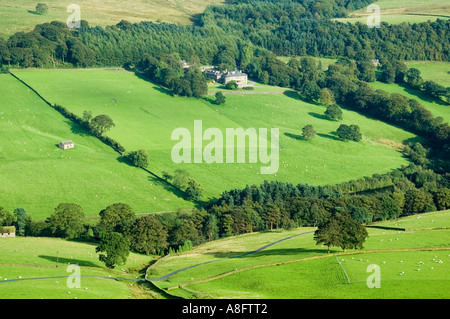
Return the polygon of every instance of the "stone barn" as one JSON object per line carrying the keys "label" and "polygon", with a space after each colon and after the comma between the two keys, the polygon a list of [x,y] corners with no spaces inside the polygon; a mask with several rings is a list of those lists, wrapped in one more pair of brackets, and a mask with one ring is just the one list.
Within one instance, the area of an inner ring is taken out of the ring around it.
{"label": "stone barn", "polygon": [[4,238],[5,237],[15,237],[15,226],[3,226],[5,227],[0,227],[0,237]]}
{"label": "stone barn", "polygon": [[74,148],[74,142],[72,141],[63,141],[58,144],[58,146],[59,148],[65,150]]}

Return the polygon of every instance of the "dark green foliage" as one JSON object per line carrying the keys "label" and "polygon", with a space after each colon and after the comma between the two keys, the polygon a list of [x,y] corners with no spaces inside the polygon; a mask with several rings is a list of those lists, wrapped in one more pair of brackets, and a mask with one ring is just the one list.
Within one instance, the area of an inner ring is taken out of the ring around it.
{"label": "dark green foliage", "polygon": [[126,204],[121,203],[117,203],[107,207],[99,213],[100,218],[99,225],[100,230],[104,232],[112,232],[125,233],[128,231],[135,221],[135,214],[130,206]]}
{"label": "dark green foliage", "polygon": [[185,190],[186,195],[188,200],[195,201],[199,200],[199,199],[202,195],[203,190],[201,185],[199,183],[192,179],[189,179],[187,186]]}
{"label": "dark green foliage", "polygon": [[157,255],[164,251],[168,246],[167,237],[168,239],[168,234],[161,223],[153,216],[146,216],[137,220],[135,224],[131,227],[130,232],[130,237],[131,247],[134,251],[148,255],[151,254]]}
{"label": "dark green foliage", "polygon": [[95,117],[90,121],[90,126],[94,128],[96,130],[102,135],[107,131],[109,131],[112,127],[116,126],[115,125],[112,119],[107,115],[99,115]]}
{"label": "dark green foliage", "polygon": [[347,249],[362,249],[364,243],[368,236],[367,231],[363,225],[349,217],[343,215],[337,217],[339,225],[340,225],[342,234],[342,240],[339,245],[344,251]]}
{"label": "dark green foliage", "polygon": [[329,120],[335,121],[339,121],[343,120],[343,113],[340,107],[336,104],[333,104],[328,106],[324,114]]}
{"label": "dark green foliage", "polygon": [[427,205],[433,204],[433,199],[431,195],[422,189],[413,189],[405,191],[405,204],[402,212],[406,215],[411,215],[416,214],[423,213],[427,211],[426,209]]}
{"label": "dark green foliage", "polygon": [[307,80],[309,81],[305,81],[301,88],[301,95],[308,101],[315,101],[319,100],[321,90],[320,89],[320,88],[315,81]]}
{"label": "dark green foliage", "polygon": [[305,140],[309,140],[315,137],[316,136],[316,132],[313,127],[312,125],[306,125],[306,126],[302,128],[302,135]]}
{"label": "dark green foliage", "polygon": [[317,245],[322,244],[328,247],[328,254],[330,251],[330,246],[340,246],[343,239],[343,234],[341,226],[336,218],[331,218],[318,227],[314,234],[314,239]]}
{"label": "dark green foliage", "polygon": [[235,81],[231,81],[229,82],[225,85],[225,88],[228,90],[236,90],[238,89],[238,85]]}
{"label": "dark green foliage", "polygon": [[438,190],[437,190],[434,195],[434,202],[438,210],[443,210],[450,209],[450,189],[448,188],[443,188]]}
{"label": "dark green foliage", "polygon": [[128,238],[119,233],[113,232],[102,233],[99,244],[96,248],[96,252],[100,253],[99,256],[99,260],[104,263],[106,267],[112,269],[116,267],[114,266],[125,264],[127,260],[129,254],[130,242]]}
{"label": "dark green foliage", "polygon": [[27,221],[27,214],[24,208],[16,208],[14,211],[14,215],[16,219],[16,223],[15,224],[16,228],[17,232],[16,230],[17,235],[21,236],[25,236],[26,225]]}
{"label": "dark green foliage", "polygon": [[14,215],[7,211],[2,207],[0,205],[0,226],[12,226],[16,221],[16,219]]}
{"label": "dark green foliage", "polygon": [[223,105],[226,101],[226,99],[222,92],[217,92],[215,95],[216,101],[215,99],[215,104],[219,105]]}
{"label": "dark green foliage", "polygon": [[130,163],[134,166],[138,167],[145,168],[149,166],[149,156],[147,151],[143,149],[140,150],[134,151],[133,151],[129,153],[126,157],[129,163]]}
{"label": "dark green foliage", "polygon": [[45,3],[38,3],[36,7],[36,13],[41,14],[39,15],[44,15],[48,13],[48,5]]}
{"label": "dark green foliage", "polygon": [[81,206],[71,203],[61,203],[55,208],[55,212],[49,217],[46,220],[49,229],[53,236],[58,237],[69,239],[77,238],[81,235],[84,230],[83,222],[84,216]]}
{"label": "dark green foliage", "polygon": [[362,134],[360,133],[360,129],[358,125],[352,125],[348,126],[348,125],[343,124],[336,130],[337,135],[340,139],[345,141],[348,140],[354,141],[358,142],[362,140]]}

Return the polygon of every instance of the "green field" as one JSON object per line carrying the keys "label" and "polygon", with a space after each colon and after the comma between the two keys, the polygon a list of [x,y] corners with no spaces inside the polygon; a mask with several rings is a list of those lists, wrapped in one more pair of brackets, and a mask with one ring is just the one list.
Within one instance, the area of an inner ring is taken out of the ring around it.
{"label": "green field", "polygon": [[[416,138],[412,134],[379,121],[367,118],[354,112],[344,111],[344,124],[359,123],[365,140],[359,143],[343,143],[332,134],[341,124],[323,119],[324,106],[305,103],[294,94],[244,94],[228,95],[226,105],[220,106],[213,104],[209,98],[203,99],[172,97],[156,86],[140,79],[131,73],[122,71],[92,70],[75,71],[16,71],[15,73],[51,102],[63,105],[80,117],[85,110],[91,110],[94,115],[107,114],[113,119],[116,125],[107,135],[119,141],[128,150],[147,149],[150,155],[150,170],[159,175],[164,171],[172,172],[179,168],[186,169],[192,177],[203,185],[206,198],[219,195],[225,190],[238,187],[242,188],[249,184],[259,184],[266,180],[277,180],[318,185],[333,184],[379,173],[385,173],[408,163],[399,151],[387,146],[387,141],[398,143]],[[203,120],[203,128],[219,128],[225,133],[225,128],[280,128],[280,161],[278,173],[271,175],[260,174],[260,166],[268,166],[259,162],[255,164],[214,163],[210,164],[174,164],[170,153],[177,142],[171,139],[172,131],[178,128],[186,128],[193,132],[194,120]],[[319,134],[314,140],[307,142],[300,139],[301,127],[311,123]]]}
{"label": "green field", "polygon": [[[133,280],[142,279],[137,270],[149,264],[154,257],[130,253],[127,263],[112,270],[106,269],[98,259],[98,255],[95,251],[96,245],[92,244],[68,241],[52,238],[31,238],[18,237],[14,238],[0,238],[0,299],[65,299],[69,298],[88,299],[116,299],[139,298],[144,296],[148,298],[158,297],[148,292],[147,285],[132,281],[114,280],[116,278]],[[71,263],[80,265],[81,288],[67,288],[67,278],[55,278],[59,277],[66,277],[72,274],[67,268]]]}
{"label": "green field", "polygon": [[[155,279],[192,265],[199,266],[174,274],[165,280],[153,282],[161,288],[170,288],[169,293],[186,297],[199,296],[203,298],[287,298],[293,299],[312,298],[392,298],[396,299],[409,298],[446,298],[450,296],[447,287],[449,282],[450,240],[448,229],[398,231],[384,229],[368,228],[369,236],[362,251],[351,251],[344,253],[339,248],[333,248],[328,256],[326,247],[315,245],[311,228],[305,229],[300,228],[292,231],[278,231],[263,233],[256,233],[228,238],[201,245],[189,252],[178,255],[165,257],[148,269],[149,279]],[[400,218],[394,221],[377,223],[376,225],[389,226],[400,224],[409,228],[423,228],[424,224],[418,221],[429,222],[438,227],[450,226],[450,211],[445,211]],[[381,289],[369,289],[366,284],[368,275],[367,267],[372,264],[378,265],[381,270]],[[233,258],[265,246],[283,238],[287,240],[275,244],[258,252],[238,258]],[[182,284],[182,289],[172,289]]]}
{"label": "green field", "polygon": [[398,93],[403,95],[408,98],[417,100],[421,104],[432,113],[434,117],[442,117],[444,120],[444,122],[450,122],[450,106],[442,102],[436,100],[427,96],[423,93],[419,91],[408,88],[406,85],[392,84],[388,84],[376,81],[369,83],[374,89],[380,89],[390,93]]}
{"label": "green field", "polygon": [[[409,23],[419,23],[429,21],[427,20],[433,21],[439,18],[442,19],[446,19],[450,18],[450,6],[448,1],[442,0],[381,0],[372,2],[380,6],[381,22],[385,22],[391,24],[399,24],[404,22]],[[366,25],[368,16],[373,13],[368,13],[366,8],[351,12],[348,18],[335,19],[341,22],[350,22],[352,23],[359,22]]]}
{"label": "green field", "polygon": [[[105,1],[95,0],[80,0],[75,3],[80,7],[81,13],[81,19],[88,21],[91,26],[99,25],[104,27],[108,25],[116,24],[122,20],[126,20],[133,23],[143,21],[153,21],[168,22],[184,24],[191,24],[193,16],[203,12],[207,5],[218,4],[222,3],[222,0],[184,0],[180,1],[170,0],[155,0],[151,1],[141,0],[125,1],[109,0]],[[67,7],[74,2],[66,1],[55,1],[47,2],[49,9],[47,15],[39,15],[34,12],[38,1],[30,0],[13,1],[11,0],[0,0],[0,37],[7,37],[19,31],[31,31],[36,24],[54,21],[60,21],[65,23],[72,12],[67,13]]]}
{"label": "green field", "polygon": [[[85,215],[97,215],[99,211],[114,203],[121,202],[128,203],[137,212],[152,212],[188,208],[192,205],[174,195],[146,172],[118,161],[119,155],[97,139],[88,135],[47,105],[25,86],[10,75],[0,75],[0,164],[1,175],[0,184],[0,205],[12,212],[16,207],[23,207],[32,218],[47,218],[59,203],[70,202],[80,204],[84,209]],[[73,140],[76,145],[75,149],[62,151],[56,145],[63,140]]]}
{"label": "green field", "polygon": [[408,68],[415,68],[421,71],[421,77],[426,81],[431,80],[443,86],[448,87],[450,86],[450,63],[446,62],[439,62],[411,61],[407,61]]}

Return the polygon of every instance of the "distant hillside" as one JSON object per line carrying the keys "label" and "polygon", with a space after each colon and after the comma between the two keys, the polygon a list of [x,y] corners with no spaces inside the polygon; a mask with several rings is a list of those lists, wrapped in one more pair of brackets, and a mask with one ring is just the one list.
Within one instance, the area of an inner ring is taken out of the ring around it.
{"label": "distant hillside", "polygon": [[[127,20],[131,22],[150,21],[157,21],[184,24],[191,24],[195,19],[195,15],[203,12],[207,5],[220,4],[224,0],[154,0],[150,1],[142,0],[125,1],[113,0],[79,0],[75,3],[81,8],[81,19],[88,21],[90,25],[99,25],[103,26],[115,24],[123,20]],[[67,11],[67,6],[72,2],[60,1],[53,1],[23,0],[19,1],[11,0],[0,0],[0,36],[5,38],[19,31],[31,31],[36,24],[54,21],[55,20],[65,22],[71,13]],[[48,13],[44,15],[40,15],[35,12],[36,6],[38,2],[48,3]]]}

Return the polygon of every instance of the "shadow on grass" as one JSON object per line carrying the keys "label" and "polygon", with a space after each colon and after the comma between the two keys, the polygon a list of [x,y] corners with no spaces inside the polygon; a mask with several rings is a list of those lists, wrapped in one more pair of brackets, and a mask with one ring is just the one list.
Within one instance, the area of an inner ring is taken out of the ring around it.
{"label": "shadow on grass", "polygon": [[305,102],[309,104],[317,105],[321,105],[321,104],[314,101],[308,100],[304,98],[299,94],[295,91],[291,90],[287,90],[283,92],[283,96],[284,95],[293,99],[298,100]]}
{"label": "shadow on grass", "polygon": [[331,132],[330,134],[317,133],[318,136],[329,139],[336,141],[342,141],[337,137],[335,132]]}
{"label": "shadow on grass", "polygon": [[434,103],[445,106],[448,106],[449,104],[440,99],[430,97],[423,92],[419,90],[413,89],[406,84],[404,83],[399,83],[398,85],[406,92],[426,102],[430,103]]}
{"label": "shadow on grass", "polygon": [[235,259],[244,258],[248,258],[266,256],[285,256],[300,255],[297,257],[301,258],[301,254],[309,253],[316,254],[322,254],[327,253],[327,249],[323,248],[324,249],[316,249],[294,248],[287,248],[285,249],[267,249],[255,252],[250,251],[246,252],[232,252],[223,254],[211,253],[204,253],[207,254],[214,255],[215,258],[231,258]]}
{"label": "shadow on grass", "polygon": [[56,256],[40,255],[37,257],[53,262],[59,266],[57,267],[65,267],[70,264],[73,265],[73,264],[77,264],[78,266],[91,267],[98,267],[100,266],[89,261],[76,259],[58,257]]}
{"label": "shadow on grass", "polygon": [[313,112],[308,112],[308,116],[309,115],[315,118],[323,120],[331,121],[328,117],[323,114],[321,114]]}
{"label": "shadow on grass", "polygon": [[39,16],[45,16],[45,14],[41,14],[35,11],[29,10],[27,10],[28,13]]}
{"label": "shadow on grass", "polygon": [[92,136],[89,132],[84,129],[79,125],[69,120],[65,120],[64,122],[70,127],[71,132],[77,135],[82,136]]}
{"label": "shadow on grass", "polygon": [[291,133],[284,133],[284,135],[290,138],[297,140],[306,141],[306,140],[303,136]]}

